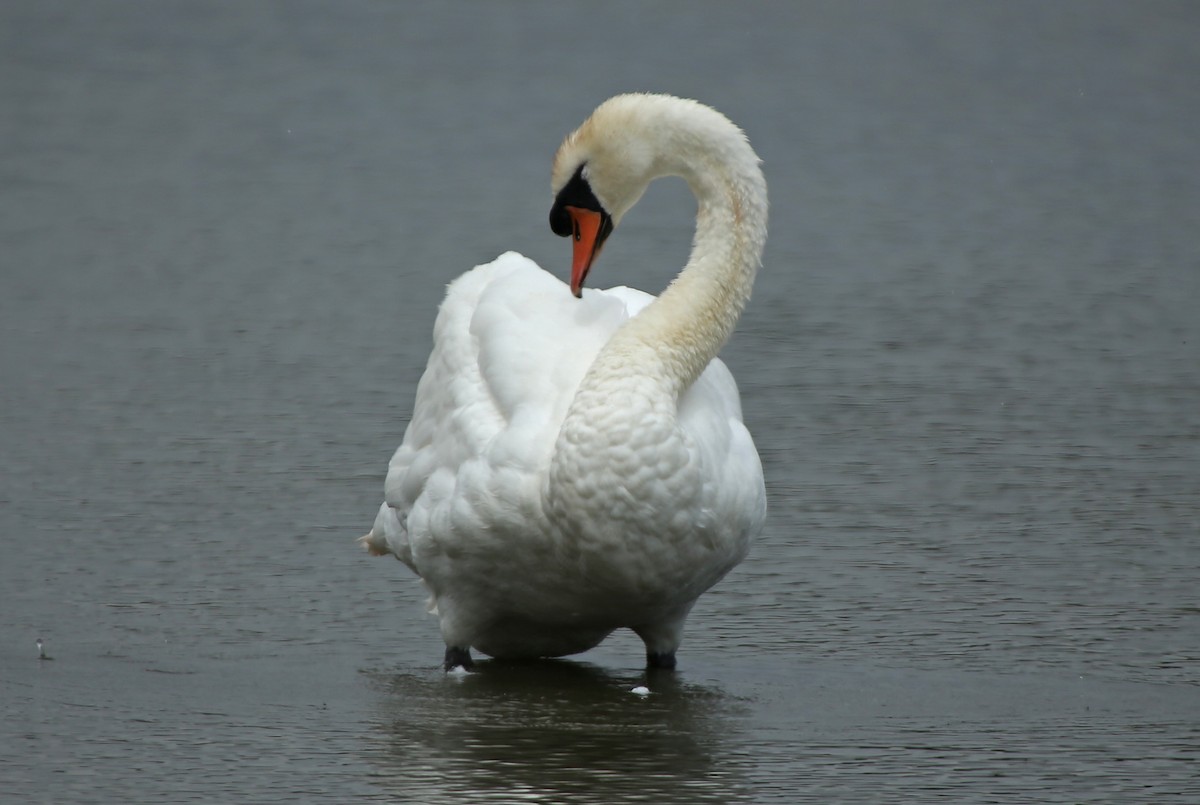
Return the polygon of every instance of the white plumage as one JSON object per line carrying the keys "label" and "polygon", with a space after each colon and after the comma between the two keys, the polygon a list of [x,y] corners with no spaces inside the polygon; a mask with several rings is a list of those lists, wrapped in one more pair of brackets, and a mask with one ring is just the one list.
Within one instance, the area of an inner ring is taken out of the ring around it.
{"label": "white plumage", "polygon": [[[403,442],[390,462],[381,509],[364,543],[375,554],[392,553],[425,580],[447,647],[446,666],[470,665],[470,647],[497,657],[559,656],[588,650],[617,628],[633,628],[646,642],[649,665],[671,667],[693,601],[740,561],[765,518],[765,497],[758,455],[742,420],[737,386],[716,353],[731,331],[750,290],[765,238],[766,190],[755,156],[738,128],[707,106],[666,96],[630,95],[611,99],[563,143],[555,160],[556,213],[575,224],[576,266],[571,287],[514,252],[469,271],[450,285],[434,326],[434,344]],[[604,239],[653,177],[682,174],[696,192],[700,208],[692,258],[661,298],[626,288],[578,291]],[[589,232],[587,218],[612,224]]]}

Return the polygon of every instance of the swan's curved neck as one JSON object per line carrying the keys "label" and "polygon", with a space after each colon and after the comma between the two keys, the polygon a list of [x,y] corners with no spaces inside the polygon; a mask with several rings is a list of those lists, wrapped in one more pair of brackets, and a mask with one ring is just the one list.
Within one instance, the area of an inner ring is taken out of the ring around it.
{"label": "swan's curved neck", "polygon": [[717,127],[708,119],[692,130],[674,130],[653,175],[680,175],[688,182],[699,203],[692,253],[685,267],[662,294],[616,332],[594,360],[575,395],[559,433],[548,476],[548,501],[552,515],[566,523],[589,523],[588,528],[623,532],[669,527],[644,513],[662,508],[650,500],[640,501],[636,495],[659,489],[646,478],[631,484],[633,476],[663,474],[663,483],[679,501],[700,493],[697,475],[676,472],[689,461],[689,443],[677,423],[679,400],[726,343],[750,295],[766,236],[767,200],[765,183],[756,156],[739,130],[723,118]]}
{"label": "swan's curved neck", "polygon": [[727,138],[709,142],[685,138],[689,147],[680,147],[665,173],[684,176],[697,199],[698,211],[692,250],[687,264],[658,299],[620,329],[599,354],[579,390],[615,382],[635,372],[656,378],[663,391],[675,399],[688,389],[729,338],[750,295],[766,236],[767,202],[765,182],[757,158],[738,130],[731,125]]}

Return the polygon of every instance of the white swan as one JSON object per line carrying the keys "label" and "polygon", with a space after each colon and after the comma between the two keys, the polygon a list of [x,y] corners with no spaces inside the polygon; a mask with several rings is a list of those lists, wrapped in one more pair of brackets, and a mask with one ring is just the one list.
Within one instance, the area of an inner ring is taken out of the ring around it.
{"label": "white swan", "polygon": [[[737,385],[717,354],[733,329],[751,291],[766,236],[767,195],[758,159],[740,129],[709,106],[669,96],[635,94],[612,97],[561,145],[553,163],[551,229],[575,240],[570,287],[511,251],[452,282],[435,323],[434,344],[403,442],[389,464],[384,503],[363,542],[372,554],[393,554],[424,579],[446,643],[445,668],[471,667],[471,648],[495,657],[563,656],[591,649],[618,627],[632,628],[646,643],[648,667],[673,668],[686,617],[696,600],[742,559],[765,517],[765,494],[759,457],[742,420]],[[659,298],[627,288],[583,291],[583,283],[606,238],[654,178],[682,175],[698,199],[697,224],[689,263]]]}

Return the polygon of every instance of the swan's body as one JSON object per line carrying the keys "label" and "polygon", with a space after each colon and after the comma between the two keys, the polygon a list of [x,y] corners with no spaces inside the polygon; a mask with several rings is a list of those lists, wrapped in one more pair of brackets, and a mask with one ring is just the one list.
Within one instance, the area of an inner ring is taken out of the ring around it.
{"label": "swan's body", "polygon": [[[470,647],[496,657],[560,656],[588,650],[617,628],[631,627],[644,639],[650,665],[672,667],[686,617],[696,599],[742,559],[766,514],[760,461],[743,422],[736,384],[717,354],[747,301],[765,238],[766,190],[756,157],[738,128],[707,106],[666,96],[628,95],[606,101],[560,148],[554,167],[554,231],[577,236],[571,288],[514,252],[468,272],[450,285],[435,325],[433,349],[403,442],[390,463],[383,504],[364,543],[373,554],[392,553],[425,580],[447,645],[446,665],[470,665]],[[699,208],[693,253],[686,267],[659,299],[627,288],[582,291],[582,283],[604,239],[652,179],[666,175],[683,175],[697,196]]]}

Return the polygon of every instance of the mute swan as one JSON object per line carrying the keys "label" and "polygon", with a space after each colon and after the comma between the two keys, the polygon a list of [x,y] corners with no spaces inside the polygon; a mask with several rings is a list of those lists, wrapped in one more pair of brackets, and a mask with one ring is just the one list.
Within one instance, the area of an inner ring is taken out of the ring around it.
{"label": "mute swan", "polygon": [[[760,460],[742,418],[737,386],[717,353],[731,333],[750,294],[766,237],[767,195],[758,159],[741,130],[718,112],[697,102],[663,95],[629,94],[605,101],[559,148],[553,163],[551,229],[575,241],[570,287],[512,251],[466,273],[450,284],[434,325],[434,347],[417,390],[411,422],[388,468],[384,501],[370,532],[360,540],[373,555],[393,554],[423,579],[445,640],[445,669],[472,668],[471,648],[498,658],[563,656],[591,649],[617,628],[629,627],[643,639],[650,668],[674,668],[686,618],[695,601],[741,560],[765,519],[766,501]],[[583,290],[584,282],[606,239],[654,178],[683,176],[699,202],[690,261],[660,297],[625,288]]]}

